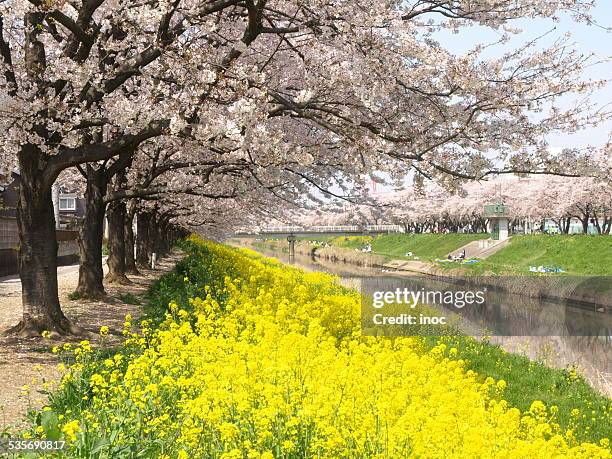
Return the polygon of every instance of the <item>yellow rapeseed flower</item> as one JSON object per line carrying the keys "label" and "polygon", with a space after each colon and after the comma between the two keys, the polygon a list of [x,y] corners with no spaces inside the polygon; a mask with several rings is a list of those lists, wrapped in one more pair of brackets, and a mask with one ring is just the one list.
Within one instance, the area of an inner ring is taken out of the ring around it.
{"label": "yellow rapeseed flower", "polygon": [[77,439],[77,434],[81,431],[80,426],[78,420],[74,420],[67,423],[62,427],[62,431],[69,442],[73,442]]}

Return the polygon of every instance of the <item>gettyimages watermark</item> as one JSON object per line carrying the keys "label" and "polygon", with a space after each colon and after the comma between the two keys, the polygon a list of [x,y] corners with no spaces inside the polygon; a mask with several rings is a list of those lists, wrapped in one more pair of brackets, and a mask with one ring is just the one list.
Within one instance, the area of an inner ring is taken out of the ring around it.
{"label": "gettyimages watermark", "polygon": [[612,337],[612,277],[580,277],[576,276],[538,277],[512,276],[478,277],[453,282],[425,277],[373,277],[362,280],[362,334],[367,335],[398,336],[443,336],[447,335],[498,336],[585,336]]}
{"label": "gettyimages watermark", "polygon": [[413,308],[420,304],[441,304],[457,308],[461,308],[471,304],[483,304],[485,300],[486,287],[482,290],[473,291],[469,290],[448,290],[444,291],[438,290],[426,290],[424,287],[419,290],[412,290],[407,287],[401,288],[397,287],[394,291],[375,291],[372,295],[374,308],[381,308],[386,304],[404,304]]}
{"label": "gettyimages watermark", "polygon": [[[392,291],[373,291],[372,296],[372,307],[381,311],[372,315],[372,322],[376,325],[449,325],[447,315],[427,314],[416,311],[418,306],[442,305],[459,309],[471,305],[477,304],[481,305],[485,303],[486,288],[478,291],[462,290],[428,290],[424,288],[417,290],[412,290],[407,287],[402,288],[398,287]],[[390,311],[394,314],[399,309],[408,309],[411,313],[401,313],[397,315],[386,315]]]}

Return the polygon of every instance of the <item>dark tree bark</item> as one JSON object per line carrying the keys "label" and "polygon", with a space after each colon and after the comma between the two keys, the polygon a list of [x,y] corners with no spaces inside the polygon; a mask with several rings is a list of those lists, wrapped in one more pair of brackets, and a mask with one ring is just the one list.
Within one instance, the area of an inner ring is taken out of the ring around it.
{"label": "dark tree bark", "polygon": [[107,215],[109,232],[108,241],[109,254],[108,257],[108,265],[109,271],[106,277],[107,283],[128,284],[132,282],[126,277],[125,252],[125,229],[126,207],[124,202],[120,201],[116,201],[109,204]]}
{"label": "dark tree bark", "polygon": [[159,220],[159,216],[154,213],[150,221],[149,230],[149,243],[150,245],[149,249],[151,254],[156,253],[157,258],[160,258],[160,235]]}
{"label": "dark tree bark", "polygon": [[135,242],[133,227],[135,212],[135,202],[132,201],[128,207],[126,214],[125,223],[125,268],[127,273],[135,275],[139,275],[140,274],[137,268],[134,254]]}
{"label": "dark tree bark", "polygon": [[590,204],[583,205],[585,206],[579,205],[575,206],[580,213],[577,218],[581,221],[582,227],[582,232],[587,235],[590,219],[593,215],[592,208]]}
{"label": "dark tree bark", "polygon": [[160,256],[165,256],[169,253],[171,245],[171,241],[170,241],[168,217],[163,216],[160,220],[159,242],[160,246]]}
{"label": "dark tree bark", "polygon": [[561,217],[560,219],[556,220],[555,221],[558,227],[560,232],[563,234],[568,234],[570,229],[571,221],[571,217]]}
{"label": "dark tree bark", "polygon": [[604,220],[602,228],[602,234],[608,234],[611,232],[612,226],[612,217],[604,217]]}
{"label": "dark tree bark", "polygon": [[20,239],[19,256],[19,269],[22,286],[22,297],[23,317],[17,325],[8,330],[7,334],[29,337],[38,336],[45,330],[63,335],[77,333],[81,330],[69,322],[61,310],[59,301],[57,283],[57,254],[58,246],[56,237],[55,220],[50,185],[40,172],[44,167],[44,156],[35,146],[23,145],[18,156],[20,171],[19,199],[17,211],[17,219]]}
{"label": "dark tree bark", "polygon": [[106,294],[103,283],[102,245],[103,239],[104,217],[106,206],[104,200],[107,184],[105,170],[101,167],[97,169],[88,164],[87,170],[86,207],[85,217],[81,227],[79,236],[80,256],[79,278],[76,292],[80,297],[92,299],[98,298]]}
{"label": "dark tree bark", "polygon": [[601,225],[599,216],[598,216],[596,211],[593,211],[592,215],[593,221],[593,223],[597,232],[597,234],[601,235],[603,231],[602,225]]}
{"label": "dark tree bark", "polygon": [[142,212],[137,214],[137,225],[136,248],[136,262],[139,267],[149,267],[150,245],[150,238],[149,229],[151,217],[148,212]]}
{"label": "dark tree bark", "polygon": [[582,218],[579,218],[581,222],[582,226],[582,232],[583,234],[587,234],[588,232],[589,221],[589,217],[588,215]]}

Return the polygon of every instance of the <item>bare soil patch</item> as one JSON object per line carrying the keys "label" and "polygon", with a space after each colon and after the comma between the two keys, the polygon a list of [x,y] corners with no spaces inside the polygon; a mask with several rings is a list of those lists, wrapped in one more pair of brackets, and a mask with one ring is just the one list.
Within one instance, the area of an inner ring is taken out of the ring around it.
{"label": "bare soil patch", "polygon": [[[105,346],[118,345],[122,340],[122,330],[125,316],[130,313],[135,319],[142,314],[142,304],[126,304],[124,300],[131,302],[135,297],[143,304],[143,296],[154,281],[173,268],[183,255],[177,251],[158,261],[156,270],[142,269],[139,276],[130,275],[131,285],[105,285],[108,296],[100,301],[72,300],[68,296],[75,290],[78,279],[78,264],[59,268],[58,273],[59,293],[63,311],[68,318],[86,331],[86,335],[55,340],[40,338],[14,338],[0,337],[0,432],[17,428],[22,424],[29,408],[39,408],[45,404],[46,396],[40,393],[44,383],[56,384],[59,378],[58,359],[51,351],[52,346],[60,346],[65,342],[77,342],[84,339],[89,340],[93,346],[100,345],[99,330],[101,326],[109,326],[109,335],[104,341]],[[18,277],[11,276],[6,278],[0,278],[0,333],[19,322],[21,314],[21,287]],[[24,386],[28,386],[27,396],[23,390]]]}

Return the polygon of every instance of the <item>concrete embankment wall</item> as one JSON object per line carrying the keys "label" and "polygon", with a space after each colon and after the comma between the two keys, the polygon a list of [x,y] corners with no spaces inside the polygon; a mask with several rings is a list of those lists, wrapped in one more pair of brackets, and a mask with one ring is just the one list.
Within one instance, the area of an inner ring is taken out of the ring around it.
{"label": "concrete embankment wall", "polygon": [[334,247],[319,247],[314,250],[314,256],[318,258],[322,258],[330,261],[337,262],[354,264],[359,266],[372,267],[382,267],[387,261],[385,257],[369,253],[364,253],[350,249]]}
{"label": "concrete embankment wall", "polygon": [[[18,254],[19,238],[16,220],[14,218],[0,217],[0,277],[16,274],[19,272],[18,263]],[[56,235],[58,243],[58,265],[67,265],[77,262],[79,258],[78,231],[61,230],[57,230]]]}

